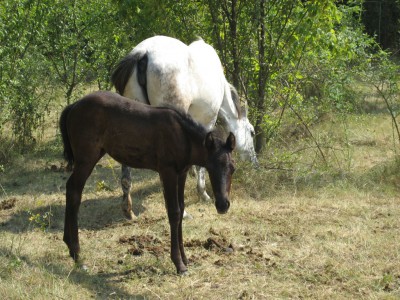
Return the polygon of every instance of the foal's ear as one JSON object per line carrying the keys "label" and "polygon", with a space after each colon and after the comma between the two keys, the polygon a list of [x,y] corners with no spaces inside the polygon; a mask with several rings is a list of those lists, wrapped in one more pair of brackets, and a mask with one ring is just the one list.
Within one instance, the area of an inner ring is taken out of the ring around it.
{"label": "foal's ear", "polygon": [[214,148],[215,144],[214,137],[212,136],[212,132],[211,132],[207,133],[207,134],[204,142],[206,147],[208,150],[212,150]]}
{"label": "foal's ear", "polygon": [[231,131],[227,139],[226,144],[228,148],[232,151],[233,151],[236,145],[236,139],[233,133]]}

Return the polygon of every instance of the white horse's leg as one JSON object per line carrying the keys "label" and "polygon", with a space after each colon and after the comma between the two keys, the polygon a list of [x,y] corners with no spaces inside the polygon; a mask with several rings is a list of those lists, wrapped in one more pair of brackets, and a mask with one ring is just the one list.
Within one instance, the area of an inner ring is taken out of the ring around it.
{"label": "white horse's leg", "polygon": [[131,176],[131,168],[125,165],[122,165],[122,169],[121,184],[123,192],[123,197],[121,205],[124,215],[129,219],[134,219],[135,217],[132,210],[132,201],[130,196],[131,182],[132,181]]}
{"label": "white horse's leg", "polygon": [[202,167],[196,166],[197,180],[197,189],[199,197],[204,201],[211,201],[211,199],[208,194],[207,195],[206,188],[205,179],[206,169]]}
{"label": "white horse's leg", "polygon": [[[199,196],[202,200],[207,202],[212,200],[208,194],[207,195],[206,188],[205,178],[206,176],[206,169],[202,167],[196,166],[195,165],[194,170],[197,176],[197,191]],[[218,114],[217,116],[216,114],[214,118],[206,127],[208,131],[212,130],[216,122]]]}

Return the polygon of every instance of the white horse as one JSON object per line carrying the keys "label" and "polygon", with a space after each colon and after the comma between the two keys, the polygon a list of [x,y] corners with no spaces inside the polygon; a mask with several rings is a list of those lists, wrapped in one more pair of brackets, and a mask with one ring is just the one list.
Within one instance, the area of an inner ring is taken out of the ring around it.
{"label": "white horse", "polygon": [[[236,138],[236,148],[239,152],[241,159],[252,161],[256,166],[257,160],[253,143],[254,129],[247,117],[247,109],[241,108],[238,95],[235,89],[225,78],[222,65],[216,51],[209,45],[202,40],[198,40],[190,44],[189,46],[174,38],[162,36],[154,36],[141,42],[124,58],[117,65],[112,75],[112,81],[118,93],[126,97],[155,106],[174,106],[190,114],[195,120],[203,125],[209,130],[213,128],[219,116],[225,130],[234,134]],[[129,218],[133,218],[132,205],[130,194],[131,182],[130,169],[123,165],[121,182],[123,191],[123,208],[125,215]],[[201,197],[205,200],[210,199],[205,190],[205,169],[201,168],[198,171],[198,178],[197,189]]]}

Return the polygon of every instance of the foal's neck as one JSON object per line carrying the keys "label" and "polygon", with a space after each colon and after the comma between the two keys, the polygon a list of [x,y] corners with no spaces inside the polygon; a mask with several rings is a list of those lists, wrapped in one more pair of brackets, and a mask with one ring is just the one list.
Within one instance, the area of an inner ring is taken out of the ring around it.
{"label": "foal's neck", "polygon": [[203,141],[199,142],[200,141],[192,141],[191,144],[190,163],[193,165],[202,166],[200,167],[205,167],[207,158],[208,158],[208,152],[205,145],[204,145]]}

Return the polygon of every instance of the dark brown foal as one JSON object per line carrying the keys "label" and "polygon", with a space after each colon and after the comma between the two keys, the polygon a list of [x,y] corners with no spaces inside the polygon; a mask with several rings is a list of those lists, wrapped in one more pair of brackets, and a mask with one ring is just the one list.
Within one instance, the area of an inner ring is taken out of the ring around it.
{"label": "dark brown foal", "polygon": [[232,151],[235,147],[235,138],[232,132],[224,142],[213,132],[206,132],[205,128],[192,120],[190,116],[171,108],[157,108],[135,102],[111,92],[97,92],[87,96],[64,109],[60,119],[60,125],[64,146],[64,155],[69,164],[73,167],[73,171],[66,184],[66,206],[64,236],[64,241],[67,245],[71,256],[77,262],[79,258],[78,214],[83,188],[94,167],[106,152],[117,161],[130,167],[150,169],[158,172],[163,186],[163,191],[167,209],[171,235],[171,258],[176,267],[178,273],[186,273],[187,260],[184,250],[182,232],[182,220],[184,209],[184,191],[188,168],[193,165],[204,166],[208,171],[216,201],[215,205],[219,213],[226,213],[230,207],[229,196],[233,171]]}

